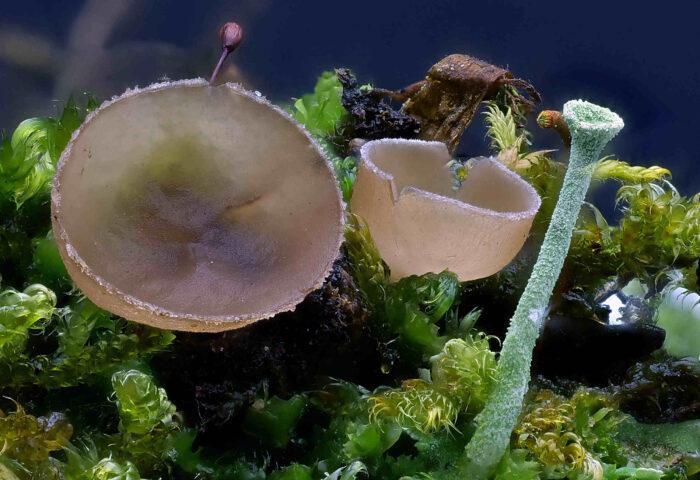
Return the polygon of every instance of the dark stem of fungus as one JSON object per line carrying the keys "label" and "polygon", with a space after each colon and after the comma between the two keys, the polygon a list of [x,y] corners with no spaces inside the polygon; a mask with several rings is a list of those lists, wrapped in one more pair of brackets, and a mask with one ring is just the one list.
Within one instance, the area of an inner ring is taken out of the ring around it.
{"label": "dark stem of fungus", "polygon": [[220,35],[222,46],[222,53],[216,66],[212,74],[209,84],[213,86],[220,70],[227,56],[236,49],[242,40],[242,29],[236,22],[228,22],[221,27],[220,31]]}

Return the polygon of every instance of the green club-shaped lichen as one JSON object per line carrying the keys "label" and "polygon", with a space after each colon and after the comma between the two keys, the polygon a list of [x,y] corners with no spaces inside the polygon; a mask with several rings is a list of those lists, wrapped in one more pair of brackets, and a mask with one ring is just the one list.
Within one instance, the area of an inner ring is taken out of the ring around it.
{"label": "green club-shaped lichen", "polygon": [[549,300],[567,254],[574,226],[591,179],[594,164],[604,147],[623,127],[623,120],[610,110],[580,100],[567,102],[564,107],[563,114],[573,136],[569,164],[562,188],[538,257],[529,281],[511,321],[503,346],[497,369],[496,385],[489,397],[483,410],[476,418],[478,428],[466,449],[459,468],[465,478],[484,478],[493,470],[506,450],[511,433],[516,423],[528,385],[532,352],[548,307]]}

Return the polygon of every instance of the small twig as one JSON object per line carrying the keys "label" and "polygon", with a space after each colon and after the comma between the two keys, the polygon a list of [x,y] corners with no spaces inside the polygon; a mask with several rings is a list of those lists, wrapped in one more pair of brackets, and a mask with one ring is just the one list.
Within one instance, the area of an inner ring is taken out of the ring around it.
{"label": "small twig", "polygon": [[236,22],[228,22],[221,27],[220,31],[220,35],[222,46],[222,53],[211,77],[209,84],[213,86],[217,76],[227,56],[236,49],[242,40],[242,29]]}
{"label": "small twig", "polygon": [[427,83],[423,80],[412,84],[400,90],[392,92],[391,98],[402,103],[406,102],[406,101],[415,96],[418,91]]}
{"label": "small twig", "polygon": [[[503,77],[498,82],[503,86],[508,86],[513,89],[503,89],[507,100],[511,109],[515,114],[519,112],[522,116],[528,114],[534,110],[537,104],[541,103],[541,97],[539,93],[530,83],[522,79],[517,78]],[[524,90],[530,98],[523,96],[516,89]]]}

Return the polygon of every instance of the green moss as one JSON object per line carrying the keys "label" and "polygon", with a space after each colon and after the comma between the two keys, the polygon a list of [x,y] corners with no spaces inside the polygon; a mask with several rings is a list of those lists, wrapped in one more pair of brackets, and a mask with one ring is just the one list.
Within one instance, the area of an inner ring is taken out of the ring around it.
{"label": "green moss", "polygon": [[11,363],[19,359],[26,347],[29,336],[31,330],[42,330],[46,325],[52,316],[56,302],[56,298],[53,292],[42,285],[35,284],[28,287],[22,292],[12,289],[8,289],[0,292],[0,361]]}
{"label": "green moss", "polygon": [[686,304],[685,308],[674,305],[669,301],[662,303],[657,310],[657,314],[656,321],[658,326],[663,328],[666,332],[666,337],[664,343],[664,349],[674,356],[700,358],[700,315],[697,308],[690,310]]}
{"label": "green moss", "polygon": [[29,199],[38,194],[47,195],[50,185],[60,155],[67,144],[74,130],[78,128],[88,112],[98,107],[95,100],[88,96],[86,108],[78,108],[72,98],[68,100],[60,116],[56,118],[31,118],[20,123],[10,138],[3,135],[0,139],[0,196],[12,199],[19,207]]}
{"label": "green moss", "polygon": [[[700,193],[690,198],[682,196],[667,179],[660,182],[623,185],[617,193],[616,202],[622,216],[617,226],[608,223],[598,209],[590,204],[579,220],[566,267],[580,286],[594,289],[611,276],[617,276],[623,285],[632,278],[638,278],[655,291],[670,280],[691,290],[698,291],[696,271],[700,248]],[[680,271],[680,277],[674,270]]]}
{"label": "green moss", "polygon": [[700,420],[691,420],[684,422],[672,424],[644,424],[637,422],[631,418],[627,418],[620,426],[620,438],[633,444],[651,447],[657,447],[662,445],[672,449],[679,453],[685,453],[700,454]]}
{"label": "green moss", "polygon": [[53,349],[47,353],[47,346],[39,353],[19,339],[28,332],[23,333],[15,327],[6,331],[13,344],[13,357],[0,357],[0,381],[7,387],[18,388],[29,385],[35,385],[50,389],[54,389],[88,383],[95,383],[101,375],[110,374],[120,365],[130,360],[145,358],[167,347],[174,338],[172,332],[136,325],[115,317],[83,298],[78,298],[58,311],[59,315],[47,315],[47,309],[55,300],[52,292],[39,284],[28,288],[41,292],[41,299],[52,297],[53,301],[29,308],[15,304],[5,309],[8,321],[12,318],[25,318],[24,322],[38,316],[47,320],[41,327],[42,335],[47,337],[57,333],[57,346],[45,339],[45,343]]}
{"label": "green moss", "polygon": [[21,468],[32,472],[47,471],[51,469],[49,453],[63,449],[68,443],[74,429],[63,414],[53,413],[48,417],[36,417],[26,413],[20,405],[16,403],[16,411],[7,415],[0,410],[0,441],[3,445],[2,456],[16,461]]}
{"label": "green moss", "polygon": [[636,166],[632,166],[625,162],[609,157],[604,157],[597,162],[593,176],[593,178],[599,180],[614,179],[626,184],[639,184],[662,180],[671,175],[670,170],[657,166],[646,167]]}
{"label": "green moss", "polygon": [[295,395],[287,401],[275,396],[269,400],[259,399],[249,408],[243,421],[242,428],[246,433],[258,439],[266,446],[279,449],[286,447],[289,442],[306,405],[306,398],[302,395]]}
{"label": "green moss", "polygon": [[334,72],[324,72],[318,79],[313,93],[306,94],[294,102],[294,108],[293,117],[302,124],[314,135],[322,137],[333,134],[337,124],[346,113],[341,101],[343,87]]}

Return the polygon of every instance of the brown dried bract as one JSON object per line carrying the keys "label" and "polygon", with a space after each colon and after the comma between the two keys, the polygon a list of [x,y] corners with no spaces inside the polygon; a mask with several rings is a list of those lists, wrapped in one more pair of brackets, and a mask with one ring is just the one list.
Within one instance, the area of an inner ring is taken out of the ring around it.
{"label": "brown dried bract", "polygon": [[[504,94],[506,101],[515,112],[529,113],[540,100],[540,96],[533,86],[525,80],[514,78],[513,74],[509,71],[467,55],[453,54],[440,61],[429,70],[425,80],[394,94],[393,99],[406,102],[403,111],[417,118],[421,124],[421,138],[444,142],[451,153],[455,150],[462,134],[474,118],[482,101],[496,98],[500,93]],[[516,89],[522,89],[528,94],[529,98],[518,93]]]}
{"label": "brown dried bract", "polygon": [[571,146],[571,134],[567,125],[561,112],[550,110],[545,110],[540,112],[537,118],[537,123],[540,128],[547,129],[554,129],[559,135],[568,150]]}

